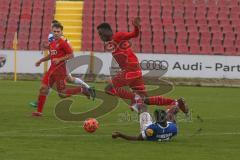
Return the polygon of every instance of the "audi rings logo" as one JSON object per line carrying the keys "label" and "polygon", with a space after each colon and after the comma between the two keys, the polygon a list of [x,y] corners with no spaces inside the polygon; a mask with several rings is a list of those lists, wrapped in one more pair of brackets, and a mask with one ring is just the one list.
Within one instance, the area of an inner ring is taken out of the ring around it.
{"label": "audi rings logo", "polygon": [[5,65],[6,61],[6,57],[2,56],[0,56],[0,68],[1,68]]}
{"label": "audi rings logo", "polygon": [[169,66],[168,62],[164,60],[142,60],[140,64],[140,65],[143,71],[144,70],[167,70]]}

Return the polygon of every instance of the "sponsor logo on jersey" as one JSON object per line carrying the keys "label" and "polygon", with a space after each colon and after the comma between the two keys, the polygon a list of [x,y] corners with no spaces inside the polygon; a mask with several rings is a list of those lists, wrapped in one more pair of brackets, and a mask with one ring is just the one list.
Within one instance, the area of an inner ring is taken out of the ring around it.
{"label": "sponsor logo on jersey", "polygon": [[153,136],[153,132],[154,133],[152,129],[147,129],[146,131],[146,135],[149,137]]}

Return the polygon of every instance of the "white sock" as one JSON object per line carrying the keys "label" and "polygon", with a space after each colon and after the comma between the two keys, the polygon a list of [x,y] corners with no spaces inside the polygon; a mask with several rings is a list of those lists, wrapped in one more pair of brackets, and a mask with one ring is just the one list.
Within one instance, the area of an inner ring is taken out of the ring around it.
{"label": "white sock", "polygon": [[153,123],[152,120],[152,119],[151,115],[147,112],[144,112],[139,115],[140,125],[140,130],[141,132],[145,130],[149,125]]}
{"label": "white sock", "polygon": [[82,80],[79,78],[75,78],[74,82],[75,84],[79,84],[87,88],[90,88],[90,86]]}

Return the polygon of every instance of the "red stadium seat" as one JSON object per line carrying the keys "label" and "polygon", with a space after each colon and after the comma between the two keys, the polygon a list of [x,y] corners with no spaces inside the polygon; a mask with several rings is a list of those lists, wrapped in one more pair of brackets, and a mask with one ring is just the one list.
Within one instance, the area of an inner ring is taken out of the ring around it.
{"label": "red stadium seat", "polygon": [[175,44],[175,38],[171,37],[165,37],[164,42],[166,45],[171,44]]}
{"label": "red stadium seat", "polygon": [[209,32],[209,28],[208,25],[199,25],[199,32]]}
{"label": "red stadium seat", "polygon": [[207,19],[213,19],[217,18],[217,12],[215,11],[208,11],[207,15]]}
{"label": "red stadium seat", "polygon": [[226,46],[224,47],[225,53],[225,54],[230,55],[237,55],[237,48],[236,47],[232,45],[233,46]]}
{"label": "red stadium seat", "polygon": [[83,41],[81,50],[84,51],[92,51],[92,43],[93,45],[92,41]]}
{"label": "red stadium seat", "polygon": [[27,50],[28,40],[23,39],[19,39],[21,40],[18,40],[18,49],[23,50]]}
{"label": "red stadium seat", "polygon": [[183,24],[180,25],[180,24],[176,25],[175,26],[175,31],[178,32],[186,32],[187,31],[185,25]]}
{"label": "red stadium seat", "polygon": [[161,10],[160,9],[156,9],[152,8],[150,11],[150,15],[151,15],[150,19],[151,17],[156,16],[160,17]]}
{"label": "red stadium seat", "polygon": [[211,32],[222,32],[221,29],[222,28],[218,25],[214,25],[210,27]]}
{"label": "red stadium seat", "polygon": [[234,40],[236,38],[236,34],[235,33],[231,31],[232,32],[225,32],[224,35],[225,40],[226,39],[230,39]]}
{"label": "red stadium seat", "polygon": [[182,18],[175,18],[174,20],[174,24],[177,25],[183,25],[184,23],[184,19]]}
{"label": "red stadium seat", "polygon": [[140,45],[139,41],[134,41],[132,44],[132,48],[134,52],[139,53],[140,51],[141,46]]}
{"label": "red stadium seat", "polygon": [[194,45],[192,46],[199,45],[199,41],[198,40],[200,39],[196,38],[190,38],[188,41],[189,46],[190,46]]}
{"label": "red stadium seat", "polygon": [[230,20],[228,19],[220,19],[219,22],[220,25],[223,26],[230,25]]}
{"label": "red stadium seat", "polygon": [[212,46],[218,46],[222,45],[223,40],[221,39],[213,39],[212,42]]}
{"label": "red stadium seat", "polygon": [[185,31],[180,31],[182,32],[177,32],[177,36],[178,38],[182,38],[187,39],[188,33]]}
{"label": "red stadium seat", "polygon": [[200,39],[200,45],[202,46],[206,45],[210,45],[211,39],[211,37],[208,38],[204,37]]}
{"label": "red stadium seat", "polygon": [[152,53],[153,52],[153,48],[151,42],[147,43],[143,43],[142,46],[142,52],[147,53]]}
{"label": "red stadium seat", "polygon": [[195,25],[196,23],[195,19],[193,18],[188,18],[190,19],[185,19],[185,24],[188,25]]}
{"label": "red stadium seat", "polygon": [[219,39],[223,40],[223,33],[221,32],[213,32],[213,39]]}
{"label": "red stadium seat", "polygon": [[200,53],[203,54],[207,54],[208,55],[213,53],[212,48],[210,45],[203,45],[202,44]]}
{"label": "red stadium seat", "polygon": [[219,55],[223,55],[224,53],[224,49],[222,45],[215,45],[217,46],[213,46],[213,53]]}
{"label": "red stadium seat", "polygon": [[173,19],[171,18],[166,18],[162,19],[162,21],[163,25],[173,25]]}
{"label": "red stadium seat", "polygon": [[207,25],[207,19],[205,18],[201,19],[198,19],[197,22],[198,25]]}
{"label": "red stadium seat", "polygon": [[208,24],[211,28],[211,26],[219,25],[219,23],[217,19],[215,18],[210,18],[212,19],[208,19]]}
{"label": "red stadium seat", "polygon": [[226,33],[227,32],[233,32],[233,29],[231,25],[224,25],[226,26],[222,26],[222,32]]}
{"label": "red stadium seat", "polygon": [[187,25],[187,31],[190,32],[198,32],[198,28],[197,25],[193,24],[194,25]]}
{"label": "red stadium seat", "polygon": [[5,40],[5,44],[4,48],[7,49],[13,49],[13,39],[8,39],[10,40],[7,39]]}
{"label": "red stadium seat", "polygon": [[156,53],[165,53],[165,51],[163,43],[153,43],[153,52]]}
{"label": "red stadium seat", "polygon": [[206,15],[205,11],[200,11],[196,13],[196,17],[194,17],[198,20],[202,20],[202,19],[206,20]]}
{"label": "red stadium seat", "polygon": [[201,54],[200,46],[198,45],[191,45],[190,48],[190,53],[195,54]]}
{"label": "red stadium seat", "polygon": [[218,19],[221,19],[219,20],[224,19],[228,19],[228,11],[220,11],[218,14]]}
{"label": "red stadium seat", "polygon": [[153,34],[153,43],[154,41],[159,42],[163,42],[164,35],[162,31],[154,31]]}
{"label": "red stadium seat", "polygon": [[39,50],[40,48],[40,41],[38,40],[32,39],[29,41],[28,48],[30,50]]}
{"label": "red stadium seat", "polygon": [[175,44],[166,44],[166,53],[175,54],[177,53],[177,48]]}
{"label": "red stadium seat", "polygon": [[233,46],[234,44],[234,40],[232,39],[227,39],[225,38],[223,42],[223,45],[226,46]]}
{"label": "red stadium seat", "polygon": [[185,38],[179,37],[179,39],[178,37],[176,41],[177,45],[187,45],[187,39]]}
{"label": "red stadium seat", "polygon": [[181,45],[178,45],[177,49],[177,53],[182,54],[188,54],[189,53],[189,49],[187,45],[185,44]]}
{"label": "red stadium seat", "polygon": [[103,52],[104,50],[104,44],[101,42],[94,42],[93,46],[94,44],[94,51],[96,51]]}
{"label": "red stadium seat", "polygon": [[172,25],[164,25],[164,31],[167,32],[174,32],[174,25],[170,24]]}
{"label": "red stadium seat", "polygon": [[199,39],[199,35],[200,37],[199,32],[189,32],[189,39],[193,38],[198,39]]}

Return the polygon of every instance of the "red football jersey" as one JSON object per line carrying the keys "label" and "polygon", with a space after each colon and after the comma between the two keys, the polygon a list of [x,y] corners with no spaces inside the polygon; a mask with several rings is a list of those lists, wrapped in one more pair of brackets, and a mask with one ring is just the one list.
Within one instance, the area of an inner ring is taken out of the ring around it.
{"label": "red football jersey", "polygon": [[118,32],[114,34],[112,38],[115,43],[117,43],[116,49],[115,50],[112,54],[114,58],[119,65],[122,70],[126,70],[133,71],[140,70],[139,62],[137,57],[136,56],[133,52],[131,48],[131,47],[124,48],[124,43],[131,43],[127,41],[138,36],[139,34],[139,28],[137,27],[135,27],[133,32]]}
{"label": "red football jersey", "polygon": [[51,68],[56,68],[60,66],[65,68],[66,68],[65,62],[63,61],[58,64],[57,65],[53,63],[53,59],[55,58],[59,58],[64,57],[69,54],[73,54],[73,51],[71,47],[67,41],[61,38],[59,40],[55,40],[50,43],[49,45],[50,47],[49,52],[51,60]]}

